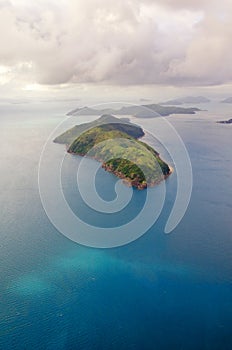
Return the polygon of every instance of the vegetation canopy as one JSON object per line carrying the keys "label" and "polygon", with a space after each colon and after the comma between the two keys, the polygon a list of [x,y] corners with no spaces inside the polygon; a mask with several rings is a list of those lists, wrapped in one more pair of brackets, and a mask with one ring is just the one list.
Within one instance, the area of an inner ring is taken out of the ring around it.
{"label": "vegetation canopy", "polygon": [[[90,157],[102,162],[102,167],[106,170],[113,173],[120,178],[124,179],[125,182],[134,187],[142,190],[148,186],[153,186],[157,184],[167,177],[170,173],[170,168],[160,157],[158,152],[145,143],[138,140],[138,138],[144,135],[143,130],[139,127],[130,123],[119,123],[120,119],[114,118],[119,122],[101,125],[98,121],[90,123],[90,130],[89,125],[85,124],[87,131],[83,132],[72,141],[68,146],[68,152],[72,154]],[[54,142],[72,140],[75,133],[80,132],[80,126],[83,131],[83,125],[76,126],[60,136]]]}

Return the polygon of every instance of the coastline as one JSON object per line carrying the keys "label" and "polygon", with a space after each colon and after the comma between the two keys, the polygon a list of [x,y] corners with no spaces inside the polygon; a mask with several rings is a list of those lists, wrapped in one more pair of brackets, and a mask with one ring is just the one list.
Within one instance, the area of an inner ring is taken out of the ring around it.
{"label": "coastline", "polygon": [[121,179],[122,179],[124,184],[130,187],[133,187],[139,190],[142,190],[150,187],[154,187],[158,185],[163,181],[164,181],[173,173],[174,169],[170,166],[168,164],[169,170],[170,170],[168,174],[163,175],[161,179],[158,181],[153,181],[148,183],[146,182],[142,182],[142,183],[135,179],[133,180],[127,177],[122,173],[117,171],[112,170],[111,168],[104,163],[103,162],[102,167],[103,169],[113,174],[117,177]]}
{"label": "coastline", "polygon": [[[125,185],[141,190],[145,189],[149,187],[153,187],[165,180],[173,173],[173,168],[161,159],[160,154],[148,143],[142,141],[146,134],[141,127],[131,123],[131,127],[136,129],[122,131],[128,135],[126,136],[123,135],[120,137],[131,138],[145,146],[157,162],[153,169],[152,160],[146,159],[147,164],[145,170],[148,181],[146,180],[144,172],[139,167],[136,163],[136,157],[134,162],[131,162],[125,159],[115,159],[114,155],[115,154],[109,151],[110,158],[107,162],[101,157],[105,158],[101,154],[89,155],[87,146],[89,141],[88,137],[93,139],[92,143],[94,144],[97,139],[96,134],[86,134],[88,135],[87,139],[81,139],[80,148],[78,145],[78,138],[71,143],[71,145],[66,142],[66,151],[73,155],[77,155],[82,157],[88,154],[87,158],[93,159],[101,163],[101,166],[104,170],[113,174],[122,180]],[[97,132],[101,135],[102,131],[97,129]],[[100,118],[109,118],[109,116],[103,116]],[[133,151],[136,156],[136,147]],[[94,125],[93,127],[89,130],[94,130]],[[110,138],[114,137],[110,133]],[[140,158],[144,156],[140,153]],[[158,171],[159,166],[161,172]],[[142,158],[141,159],[142,163],[144,162]],[[137,129],[139,128],[139,135]]]}
{"label": "coastline", "polygon": [[[133,187],[139,190],[142,190],[150,187],[154,187],[158,185],[163,181],[164,181],[174,172],[174,168],[167,164],[169,169],[169,173],[167,174],[163,174],[163,178],[158,181],[154,181],[149,183],[145,182],[140,182],[136,179],[131,179],[127,177],[121,172],[114,170],[104,162],[104,160],[98,158],[93,156],[93,157],[88,156],[89,159],[92,159],[102,163],[101,166],[104,170],[110,173],[123,180],[123,182],[126,186]],[[73,152],[67,150],[68,153],[72,155],[77,156],[83,157],[87,155]]]}

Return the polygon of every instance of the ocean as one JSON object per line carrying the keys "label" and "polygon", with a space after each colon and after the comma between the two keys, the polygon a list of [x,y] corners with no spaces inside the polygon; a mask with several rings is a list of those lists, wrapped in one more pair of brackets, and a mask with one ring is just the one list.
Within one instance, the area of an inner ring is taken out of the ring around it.
{"label": "ocean", "polygon": [[[188,208],[182,220],[171,234],[164,234],[164,227],[176,196],[177,180],[175,172],[166,182],[166,197],[164,207],[157,221],[143,236],[129,244],[111,249],[96,249],[80,245],[68,239],[53,226],[46,214],[41,202],[38,185],[38,168],[42,147],[53,130],[65,117],[65,113],[76,106],[67,102],[36,102],[21,104],[1,103],[0,130],[1,145],[0,162],[1,179],[0,248],[0,349],[69,350],[121,349],[150,350],[176,349],[183,350],[228,350],[232,348],[232,169],[232,125],[217,124],[216,120],[231,119],[231,105],[214,102],[199,107],[208,110],[192,115],[175,115],[167,118],[182,138],[190,156],[193,173],[193,190]],[[122,224],[130,219],[140,211],[144,200],[145,192],[134,190],[132,202],[121,218],[119,214],[112,216],[88,212],[89,208],[82,203],[76,188],[76,169],[79,158],[69,155],[65,163],[62,178],[64,194],[73,211],[80,214],[82,219],[104,228]],[[100,169],[97,183],[101,196],[108,201],[114,197],[115,177]],[[93,120],[97,117],[80,116],[70,120],[70,124]],[[63,145],[54,145],[59,155],[65,152]],[[162,147],[158,150],[164,158],[170,160]],[[147,134],[144,139],[152,142]],[[148,119],[152,126],[153,119]]]}

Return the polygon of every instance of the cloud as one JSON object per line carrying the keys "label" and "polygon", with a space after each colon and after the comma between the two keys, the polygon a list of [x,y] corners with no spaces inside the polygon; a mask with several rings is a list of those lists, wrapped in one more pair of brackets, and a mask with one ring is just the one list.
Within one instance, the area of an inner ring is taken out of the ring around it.
{"label": "cloud", "polygon": [[219,19],[214,16],[207,16],[203,22],[197,28],[192,39],[186,47],[185,57],[182,59],[177,59],[172,61],[167,72],[168,78],[174,81],[178,79],[183,82],[186,82],[194,84],[207,85],[214,85],[226,83],[230,83],[232,80],[232,70],[231,66],[232,58],[232,48],[231,50],[232,37],[231,18],[227,17]]}
{"label": "cloud", "polygon": [[0,71],[0,83],[10,79],[18,80],[22,82],[54,85],[59,84],[85,83],[132,84],[144,84],[205,85],[220,84],[232,81],[231,61],[232,57],[232,32],[231,28],[232,14],[232,3],[227,0],[220,1],[220,12],[218,2],[214,0],[161,0],[152,1],[148,0],[117,0],[65,0],[39,0],[35,2],[19,0],[10,1],[0,1],[0,65],[8,69]]}
{"label": "cloud", "polygon": [[222,12],[225,7],[232,5],[230,0],[224,0],[219,2],[218,0],[154,0],[144,0],[144,2],[151,5],[155,3],[155,4],[159,4],[175,11],[177,11],[185,9],[193,11],[199,11],[197,10],[204,11],[214,11],[216,12],[222,10]]}

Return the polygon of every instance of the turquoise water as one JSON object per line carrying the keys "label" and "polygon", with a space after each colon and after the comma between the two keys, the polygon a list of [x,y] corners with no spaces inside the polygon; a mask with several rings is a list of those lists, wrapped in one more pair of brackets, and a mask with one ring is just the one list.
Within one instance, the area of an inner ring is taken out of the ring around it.
{"label": "turquoise water", "polygon": [[[167,199],[159,220],[144,236],[127,246],[106,250],[100,250],[83,247],[70,241],[55,230],[45,214],[39,196],[37,177],[38,165],[41,149],[49,134],[70,108],[66,105],[40,103],[27,105],[2,105],[0,121],[1,152],[0,157],[1,176],[0,247],[0,349],[158,349],[211,349],[231,349],[232,343],[231,327],[232,321],[232,263],[231,259],[232,237],[232,151],[231,125],[215,124],[216,120],[231,117],[230,106],[212,104],[208,106],[210,112],[202,112],[194,116],[175,116],[169,118],[183,139],[189,152],[193,168],[193,193],[188,210],[182,221],[171,235],[164,235],[163,230],[177,191],[175,174],[167,182]],[[71,156],[65,164],[63,176],[64,193],[73,211],[81,211],[81,215],[87,220],[90,216],[85,206],[81,205],[75,187],[75,171],[78,159]],[[144,193],[136,191],[132,203],[123,218],[115,217],[113,224],[128,220],[139,211],[144,200]],[[103,172],[98,175],[106,187],[99,181],[98,186],[103,198],[112,199],[115,177]],[[111,219],[91,213],[91,220],[96,224],[109,227]],[[86,120],[92,117],[80,117],[78,122]],[[64,151],[63,146],[57,145],[60,153]]]}

